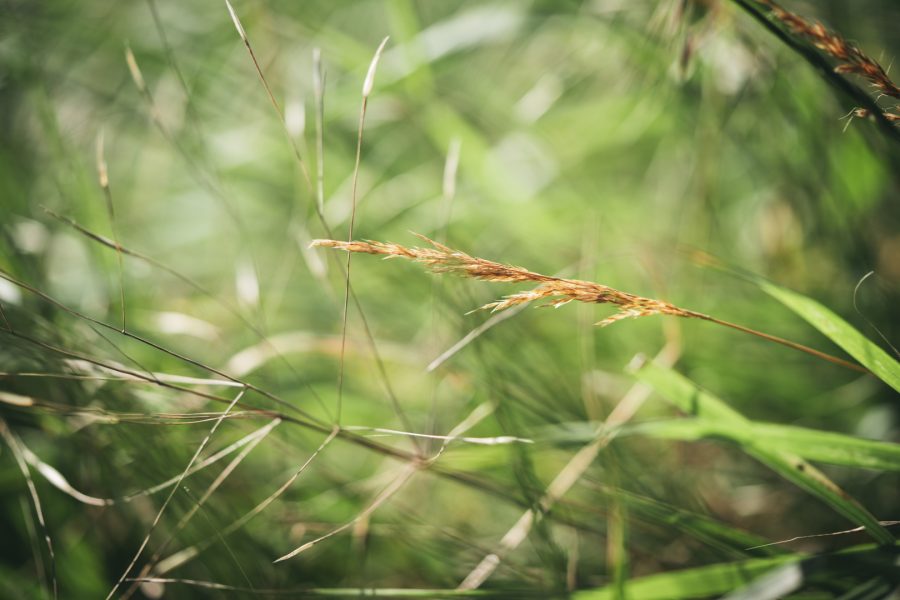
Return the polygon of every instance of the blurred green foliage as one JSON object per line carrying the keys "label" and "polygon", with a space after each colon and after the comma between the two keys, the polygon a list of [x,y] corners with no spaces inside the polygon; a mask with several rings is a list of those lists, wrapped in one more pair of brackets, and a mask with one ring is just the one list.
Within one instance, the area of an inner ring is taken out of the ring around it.
{"label": "blurred green foliage", "polygon": [[[814,298],[877,342],[900,339],[900,165],[896,145],[870,121],[842,119],[854,106],[733,3],[723,1],[459,2],[238,2],[234,5],[286,121],[280,122],[222,2],[0,2],[0,269],[85,316],[121,327],[120,283],[124,288],[127,330],[192,362],[73,315],[28,290],[0,280],[0,306],[15,335],[0,331],[0,391],[38,402],[29,408],[0,402],[0,415],[22,445],[86,495],[116,499],[180,476],[214,421],[179,423],[164,415],[220,414],[224,405],[185,392],[140,382],[97,380],[117,374],[82,364],[48,346],[139,372],[221,379],[198,364],[226,371],[290,403],[291,410],[250,389],[243,399],[252,407],[289,413],[296,407],[327,424],[319,430],[284,421],[254,448],[181,531],[175,528],[235,454],[184,479],[156,526],[132,576],[163,548],[162,558],[199,543],[202,551],[166,576],[257,589],[308,587],[454,589],[497,544],[580,448],[546,432],[603,421],[635,382],[624,366],[677,338],[681,351],[674,368],[751,419],[891,442],[898,439],[897,394],[881,381],[709,323],[651,317],[593,328],[609,309],[572,304],[554,311],[526,309],[492,326],[431,373],[428,363],[494,316],[470,310],[520,287],[437,277],[407,263],[354,256],[351,281],[367,323],[350,301],[341,425],[447,435],[474,411],[485,411],[467,437],[518,436],[536,442],[488,446],[455,441],[368,515],[364,512],[407,468],[385,448],[434,455],[442,442],[362,429],[332,441],[286,491],[242,528],[223,533],[284,483],[324,441],[335,418],[346,256],[306,247],[325,233],[292,143],[315,182],[317,160],[313,49],[320,48],[324,72],[324,215],[337,238],[347,236],[362,81],[379,40],[390,35],[368,103],[354,237],[416,244],[415,231],[470,253],[546,273],[588,279],[720,317],[836,354],[842,350],[751,283],[696,264],[698,250]],[[757,551],[751,545],[856,526],[729,444],[625,435],[606,446],[571,490],[502,561],[484,588],[512,594],[595,588],[633,577],[745,559],[836,550],[868,541],[863,533],[815,538]],[[101,508],[76,501],[30,466],[55,552],[55,576],[12,447],[0,449],[0,597],[43,598],[54,575],[62,598],[104,597],[146,537],[168,491]],[[894,1],[791,3],[790,9],[823,20],[887,65],[900,50],[900,9]],[[897,472],[819,466],[880,520],[898,519]],[[269,422],[249,414],[222,422],[200,460]],[[802,589],[834,598],[880,577],[862,569]],[[226,592],[181,584],[143,584],[145,597],[217,597]],[[634,420],[671,419],[673,409],[652,394]],[[159,263],[118,254],[75,229],[65,219]],[[284,563],[271,561],[351,521],[351,527]],[[443,185],[448,151],[460,148],[454,196]],[[97,149],[101,135],[114,219],[98,180]],[[147,88],[143,94],[128,71],[126,47],[132,52]],[[237,388],[184,384],[191,389],[233,398]],[[366,337],[374,335],[383,370]],[[620,535],[627,560],[612,548]]]}

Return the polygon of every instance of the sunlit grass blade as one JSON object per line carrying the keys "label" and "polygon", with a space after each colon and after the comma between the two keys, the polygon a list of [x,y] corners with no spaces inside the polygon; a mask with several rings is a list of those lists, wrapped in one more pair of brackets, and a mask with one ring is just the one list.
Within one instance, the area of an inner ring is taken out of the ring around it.
{"label": "sunlit grass blade", "polygon": [[776,285],[761,278],[754,278],[755,283],[764,291],[782,303],[800,316],[842,348],[866,367],[876,376],[900,393],[900,363],[892,358],[880,347],[867,338],[851,325],[820,303],[807,297]]}
{"label": "sunlit grass blade", "polygon": [[[740,588],[778,567],[800,562],[804,572],[826,572],[829,567],[840,565],[845,569],[861,569],[876,570],[895,555],[894,549],[884,550],[871,545],[850,548],[830,555],[808,557],[801,554],[793,554],[775,557],[750,559],[744,561],[718,564],[653,575],[632,580],[628,588],[630,597],[645,600],[674,600],[717,596]],[[573,594],[573,600],[611,600],[616,597],[616,590],[610,586],[594,590],[586,590]]]}
{"label": "sunlit grass blade", "polygon": [[753,422],[743,429],[738,430],[730,426],[722,427],[715,421],[708,419],[675,419],[639,424],[624,429],[620,434],[637,433],[659,438],[693,441],[706,438],[741,437],[746,440],[765,439],[767,447],[796,454],[806,459],[842,466],[890,471],[900,471],[900,444],[864,439],[842,434],[780,424]]}
{"label": "sunlit grass blade", "polygon": [[894,538],[865,507],[844,491],[817,469],[795,454],[781,450],[769,444],[767,439],[759,435],[748,437],[746,431],[752,427],[752,422],[713,395],[701,389],[688,379],[672,370],[647,361],[635,374],[639,379],[650,384],[680,410],[698,416],[718,418],[719,435],[735,443],[747,454],[755,458],[767,467],[819,499],[856,524],[864,526],[869,534],[882,544],[894,544]]}

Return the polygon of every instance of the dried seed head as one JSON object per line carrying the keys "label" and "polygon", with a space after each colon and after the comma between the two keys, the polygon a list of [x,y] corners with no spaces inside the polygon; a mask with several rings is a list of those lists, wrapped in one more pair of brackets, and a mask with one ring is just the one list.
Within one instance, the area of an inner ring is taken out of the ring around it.
{"label": "dried seed head", "polygon": [[472,256],[416,234],[421,239],[429,243],[433,248],[404,247],[398,244],[372,241],[360,241],[314,240],[310,246],[340,249],[350,252],[382,255],[387,258],[398,257],[418,262],[437,273],[452,273],[470,278],[495,282],[537,282],[537,288],[505,296],[501,299],[482,306],[479,310],[501,311],[511,307],[543,299],[549,299],[547,306],[559,307],[572,301],[600,304],[612,304],[619,307],[618,313],[597,323],[603,326],[622,319],[661,314],[685,317],[702,317],[699,313],[685,310],[663,301],[638,296],[594,282],[553,277],[530,271],[526,269]]}
{"label": "dried seed head", "polygon": [[[840,74],[855,74],[866,79],[883,95],[900,98],[900,88],[890,78],[880,64],[866,55],[862,50],[848,42],[839,34],[829,30],[820,22],[811,22],[798,15],[784,9],[772,0],[758,0],[769,9],[772,15],[786,25],[790,31],[807,39],[816,47],[839,61],[834,71]],[[885,109],[882,114],[890,122],[900,121],[900,115]]]}

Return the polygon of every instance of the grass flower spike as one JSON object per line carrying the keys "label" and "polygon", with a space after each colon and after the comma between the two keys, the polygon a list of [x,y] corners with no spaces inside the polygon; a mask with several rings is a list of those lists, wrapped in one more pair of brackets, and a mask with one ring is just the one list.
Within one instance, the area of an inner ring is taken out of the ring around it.
{"label": "grass flower spike", "polygon": [[856,371],[867,373],[869,371],[859,365],[797,343],[702,313],[678,307],[670,303],[625,292],[594,282],[554,277],[530,271],[524,268],[472,256],[418,234],[413,234],[430,244],[432,248],[406,247],[398,244],[373,241],[342,241],[326,239],[313,240],[310,247],[324,247],[344,250],[348,252],[381,255],[387,258],[400,257],[420,263],[436,273],[451,273],[474,279],[496,282],[531,282],[539,284],[530,290],[509,295],[480,307],[494,312],[546,298],[551,300],[547,306],[559,307],[572,301],[599,304],[611,304],[618,307],[618,312],[596,323],[602,327],[623,319],[641,317],[659,314],[698,319],[711,322],[789,347]]}
{"label": "grass flower spike", "polygon": [[602,327],[622,319],[662,314],[684,317],[704,317],[699,313],[685,310],[663,301],[643,297],[625,292],[594,282],[554,277],[533,272],[526,269],[476,257],[448,247],[424,236],[415,234],[421,239],[431,244],[432,248],[405,247],[399,244],[370,241],[358,241],[314,240],[311,246],[341,249],[349,252],[362,253],[404,258],[423,264],[432,271],[438,273],[452,273],[479,280],[498,282],[536,282],[538,286],[530,290],[509,295],[480,307],[494,312],[545,298],[552,299],[548,306],[559,307],[572,301],[601,304],[614,304],[620,309],[617,313],[599,322]]}

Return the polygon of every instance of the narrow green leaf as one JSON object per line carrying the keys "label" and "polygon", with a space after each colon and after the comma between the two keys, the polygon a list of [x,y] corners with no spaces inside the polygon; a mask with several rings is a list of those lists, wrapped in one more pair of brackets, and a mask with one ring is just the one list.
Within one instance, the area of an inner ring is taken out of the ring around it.
{"label": "narrow green leaf", "polygon": [[856,524],[864,526],[867,532],[882,544],[894,544],[894,538],[861,504],[841,489],[823,474],[796,454],[771,447],[766,441],[747,434],[752,430],[753,423],[708,392],[702,390],[687,378],[668,368],[648,361],[635,373],[638,378],[648,383],[682,411],[708,418],[718,419],[719,433],[739,446],[747,454],[755,458],[772,470],[819,499]]}
{"label": "narrow green leaf", "polygon": [[634,433],[665,439],[692,440],[720,437],[732,439],[758,440],[771,448],[796,454],[806,459],[836,465],[890,471],[900,471],[900,444],[858,438],[842,434],[776,424],[753,422],[742,428],[722,425],[709,419],[676,419],[638,424],[624,428],[619,435],[626,435]]}
{"label": "narrow green leaf", "polygon": [[[757,577],[778,566],[800,561],[804,555],[791,554],[782,556],[752,559],[738,562],[720,564],[642,577],[629,582],[626,589],[629,597],[645,600],[674,600],[715,596],[734,590],[750,582]],[[616,598],[615,590],[612,586],[594,590],[588,590],[577,592],[572,596],[573,600],[612,600]]]}
{"label": "narrow green leaf", "polygon": [[900,363],[891,357],[880,347],[868,339],[852,326],[829,309],[812,299],[759,278],[753,278],[760,288],[796,313],[846,351],[879,378],[896,390],[900,392]]}
{"label": "narrow green leaf", "polygon": [[[799,562],[803,562],[804,568],[826,570],[839,563],[854,569],[856,565],[880,564],[885,561],[885,551],[870,544],[846,549],[832,554],[813,556],[794,554],[772,557],[750,559],[738,562],[718,564],[652,575],[632,580],[628,583],[627,590],[629,597],[644,600],[677,600],[717,596],[741,588],[755,579],[777,567]],[[613,600],[616,591],[610,586],[602,588],[577,592],[572,595],[573,600]],[[891,562],[895,555],[889,550],[886,557]]]}

